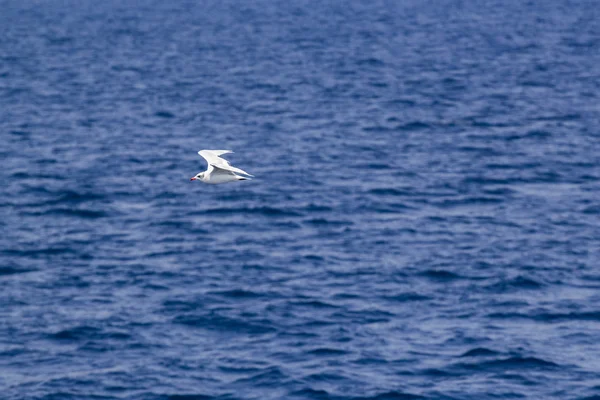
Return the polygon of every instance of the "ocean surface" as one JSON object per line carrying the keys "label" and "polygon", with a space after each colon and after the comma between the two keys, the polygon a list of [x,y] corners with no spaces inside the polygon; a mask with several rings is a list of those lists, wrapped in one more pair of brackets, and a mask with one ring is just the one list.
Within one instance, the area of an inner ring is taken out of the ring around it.
{"label": "ocean surface", "polygon": [[[377,400],[600,399],[600,8],[597,1],[445,0],[365,1],[0,0],[0,400],[329,400]],[[207,167],[196,151],[201,149],[231,149],[230,162],[256,176],[255,180],[210,186],[188,179]]]}

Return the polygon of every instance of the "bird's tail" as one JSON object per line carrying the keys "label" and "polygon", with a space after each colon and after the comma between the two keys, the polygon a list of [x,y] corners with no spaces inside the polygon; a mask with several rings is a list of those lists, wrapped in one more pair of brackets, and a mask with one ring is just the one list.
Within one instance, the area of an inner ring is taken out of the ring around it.
{"label": "bird's tail", "polygon": [[248,177],[247,177],[236,175],[237,180],[252,180],[252,178]]}

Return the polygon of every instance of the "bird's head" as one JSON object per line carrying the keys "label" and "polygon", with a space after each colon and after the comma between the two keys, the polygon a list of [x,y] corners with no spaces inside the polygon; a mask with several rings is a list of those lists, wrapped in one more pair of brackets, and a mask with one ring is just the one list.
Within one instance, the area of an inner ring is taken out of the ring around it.
{"label": "bird's head", "polygon": [[202,180],[203,176],[204,176],[204,172],[200,172],[202,173],[199,173],[195,176],[190,179],[191,181],[196,180]]}

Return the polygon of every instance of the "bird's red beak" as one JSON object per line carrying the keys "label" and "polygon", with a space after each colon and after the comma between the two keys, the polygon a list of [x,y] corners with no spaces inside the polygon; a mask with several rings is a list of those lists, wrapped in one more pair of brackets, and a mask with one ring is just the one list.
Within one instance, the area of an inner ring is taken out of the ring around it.
{"label": "bird's red beak", "polygon": [[189,180],[192,181],[198,179],[195,177],[193,177]]}

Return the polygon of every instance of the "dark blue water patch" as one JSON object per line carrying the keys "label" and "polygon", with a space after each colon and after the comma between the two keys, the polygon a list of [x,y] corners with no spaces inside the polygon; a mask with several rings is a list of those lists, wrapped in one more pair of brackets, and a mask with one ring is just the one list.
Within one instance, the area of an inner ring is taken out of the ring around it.
{"label": "dark blue water patch", "polygon": [[359,206],[358,210],[370,209],[373,212],[384,214],[408,213],[409,212],[416,209],[416,208],[405,203],[379,202]]}
{"label": "dark blue water patch", "polygon": [[[248,207],[242,208],[218,208],[208,209],[201,212],[201,214],[212,215],[242,215],[244,214],[261,215],[269,217],[295,217],[302,216],[303,214],[287,209],[276,208],[272,207],[256,207],[252,208]],[[197,212],[193,214],[197,214]]]}
{"label": "dark blue water patch", "polygon": [[246,320],[242,318],[232,318],[213,313],[203,315],[181,315],[174,318],[173,322],[177,324],[181,324],[192,327],[216,331],[227,332],[239,334],[245,334],[260,335],[277,332],[277,329],[272,325],[272,321],[265,320],[261,321],[256,321]]}
{"label": "dark blue water patch", "polygon": [[594,205],[587,207],[582,210],[582,213],[590,215],[596,215],[600,214],[600,205]]}
{"label": "dark blue water patch", "polygon": [[458,150],[462,152],[472,153],[474,157],[497,157],[503,155],[504,153],[503,151],[491,146],[481,146],[465,145],[459,147]]}
{"label": "dark blue water patch", "polygon": [[358,311],[350,311],[336,312],[331,315],[332,318],[338,318],[350,322],[355,323],[366,324],[385,323],[390,321],[395,315],[391,312],[379,310],[370,310],[366,310]]}
{"label": "dark blue water patch", "polygon": [[461,372],[455,371],[446,370],[435,368],[427,368],[420,371],[418,372],[421,374],[428,376],[432,378],[438,378],[455,377],[463,375]]}
{"label": "dark blue water patch", "polygon": [[388,133],[393,131],[393,129],[383,126],[378,125],[376,126],[367,126],[362,128],[363,131],[369,133]]}
{"label": "dark blue water patch", "polygon": [[336,397],[330,395],[327,391],[323,390],[319,390],[311,388],[306,388],[294,391],[288,394],[290,397],[295,398],[309,399],[322,400],[335,399]]}
{"label": "dark blue water patch", "polygon": [[455,365],[455,367],[483,372],[493,370],[500,370],[504,371],[509,370],[518,370],[522,369],[531,370],[543,370],[559,368],[562,366],[553,362],[534,357],[525,357],[515,356],[509,358],[493,360],[488,360],[470,363],[460,363]]}
{"label": "dark blue water patch", "polygon": [[422,276],[426,277],[435,281],[446,282],[460,279],[464,279],[463,277],[457,274],[447,270],[434,269],[430,269],[421,273]]}
{"label": "dark blue water patch", "polygon": [[30,216],[63,216],[70,217],[76,219],[93,220],[103,218],[108,216],[107,212],[100,210],[89,209],[73,208],[52,208],[45,211],[21,211],[20,214]]}
{"label": "dark blue water patch", "polygon": [[228,191],[221,193],[217,193],[214,197],[220,201],[234,202],[238,202],[242,200],[247,201],[257,201],[264,200],[264,197],[259,195],[255,193],[248,193],[245,191],[242,190],[238,191]]}
{"label": "dark blue water patch", "polygon": [[171,300],[170,300],[167,300],[162,303],[162,313],[169,315],[173,313],[184,312],[188,312],[203,308],[203,304],[200,300],[196,301]]}
{"label": "dark blue water patch", "polygon": [[307,353],[317,356],[322,357],[337,356],[341,356],[349,354],[347,351],[339,349],[331,348],[318,348],[316,349],[311,350]]}
{"label": "dark blue water patch", "polygon": [[495,351],[485,348],[478,347],[473,349],[469,350],[461,355],[459,356],[462,357],[484,357],[497,356],[499,353]]}
{"label": "dark blue water patch", "polygon": [[415,194],[413,190],[409,190],[394,188],[377,188],[369,190],[369,193],[374,195],[381,196],[414,196]]}
{"label": "dark blue water patch", "polygon": [[499,282],[493,284],[486,287],[486,289],[496,292],[507,292],[517,290],[533,290],[540,289],[545,286],[536,280],[523,276],[519,276],[508,280],[503,280]]}
{"label": "dark blue water patch", "polygon": [[353,225],[353,221],[335,220],[330,220],[323,218],[314,218],[307,220],[306,220],[302,222],[309,225],[320,226],[349,226]]}
{"label": "dark blue water patch", "polygon": [[318,309],[332,309],[339,308],[339,306],[334,305],[324,301],[308,300],[304,301],[289,302],[288,304],[295,307],[304,307]]}
{"label": "dark blue water patch", "polygon": [[231,397],[223,396],[214,396],[199,394],[189,394],[185,395],[170,395],[165,398],[168,400],[222,400],[228,399]]}
{"label": "dark blue water patch", "polygon": [[517,191],[510,188],[505,187],[491,188],[483,187],[482,192],[488,195],[490,195],[494,197],[501,196],[505,198],[509,198],[518,193]]}
{"label": "dark blue water patch", "polygon": [[545,322],[552,322],[575,321],[600,321],[600,311],[591,311],[587,312],[581,312],[559,313],[541,313],[532,315],[531,318],[538,321]]}
{"label": "dark blue water patch", "polygon": [[102,200],[107,198],[105,196],[97,193],[87,192],[80,192],[69,190],[64,190],[66,191],[54,192],[55,193],[50,192],[52,198],[45,201],[39,204],[39,206],[48,205],[66,204],[75,205],[83,203]]}
{"label": "dark blue water patch", "polygon": [[403,392],[395,391],[391,391],[387,392],[383,392],[373,396],[369,396],[353,397],[350,399],[355,400],[426,400],[427,398],[422,396]]}
{"label": "dark blue water patch", "polygon": [[209,230],[196,227],[194,225],[191,221],[183,220],[171,220],[161,219],[159,220],[154,220],[149,223],[150,226],[155,226],[169,228],[173,228],[179,230],[183,229],[194,233],[195,234],[209,234],[212,232]]}
{"label": "dark blue water patch", "polygon": [[328,373],[322,372],[324,373],[319,373],[308,375],[302,379],[308,382],[313,382],[317,383],[326,382],[330,383],[342,381],[346,379],[347,378],[343,376],[338,374]]}
{"label": "dark blue water patch", "polygon": [[51,339],[62,341],[100,340],[105,339],[127,340],[131,338],[131,336],[125,332],[113,331],[106,331],[102,329],[90,326],[79,326],[73,328],[59,331],[47,336]]}
{"label": "dark blue water patch", "polygon": [[383,61],[377,58],[370,57],[368,58],[360,59],[357,61],[357,65],[363,67],[361,66],[372,67],[382,67],[386,64]]}
{"label": "dark blue water patch", "polygon": [[399,125],[394,129],[396,130],[406,132],[418,131],[425,130],[430,128],[432,127],[428,124],[424,122],[420,121],[415,121],[404,124]]}
{"label": "dark blue water patch", "polygon": [[387,164],[377,163],[369,163],[365,164],[362,164],[357,167],[368,170],[390,170],[394,169],[391,165]]}
{"label": "dark blue water patch", "polygon": [[0,266],[0,276],[5,276],[10,275],[21,274],[29,272],[36,271],[35,269],[24,268],[20,267],[2,266]]}
{"label": "dark blue water patch", "polygon": [[506,136],[505,140],[510,141],[526,139],[546,139],[551,137],[552,135],[550,132],[541,130],[532,130],[522,134],[515,134]]}
{"label": "dark blue water patch", "polygon": [[218,291],[208,292],[208,294],[216,295],[236,299],[247,299],[265,297],[270,297],[275,294],[263,293],[259,293],[254,291],[241,289],[232,289],[234,290]]}
{"label": "dark blue water patch", "polygon": [[527,314],[515,312],[501,313],[503,312],[487,314],[487,317],[495,319],[528,319],[538,321],[540,322],[553,323],[569,321],[600,321],[600,311],[592,311],[590,312],[581,312],[559,313],[549,313],[545,312],[541,313],[535,313]]}
{"label": "dark blue water patch", "polygon": [[309,204],[302,208],[303,211],[309,213],[327,213],[333,211],[333,208],[329,206],[312,203]]}
{"label": "dark blue water patch", "polygon": [[535,386],[541,384],[533,380],[529,379],[525,376],[526,371],[521,371],[521,373],[516,373],[511,371],[509,372],[498,372],[496,376],[507,381],[511,382],[515,382],[522,385],[527,386]]}
{"label": "dark blue water patch", "polygon": [[171,113],[172,112],[161,110],[163,111],[158,111],[153,114],[157,117],[166,119],[170,119],[175,118],[175,114]]}
{"label": "dark blue water patch", "polygon": [[[83,395],[79,393],[73,394],[72,392],[62,391],[52,393],[48,394],[40,398],[42,400],[67,400],[71,399],[76,400],[117,400],[121,397],[116,397],[100,395]],[[84,381],[64,379],[65,383],[69,384],[73,386],[80,386],[78,385],[90,386],[97,383],[94,381]]]}
{"label": "dark blue water patch", "polygon": [[395,295],[389,295],[383,296],[384,299],[396,302],[404,303],[405,302],[427,301],[432,299],[432,297],[412,292],[406,292],[408,293],[403,293]]}
{"label": "dark blue water patch", "polygon": [[57,246],[55,247],[42,248],[26,249],[10,249],[2,250],[2,254],[12,256],[23,257],[38,258],[42,258],[46,256],[60,255],[73,254],[78,254],[78,251],[72,247],[68,246],[63,247],[61,246]]}
{"label": "dark blue water patch", "polygon": [[470,206],[475,206],[496,205],[501,204],[506,201],[506,198],[499,196],[466,196],[458,198],[441,200],[442,201],[437,200],[429,202],[431,204],[438,207],[443,208],[450,208]]}
{"label": "dark blue water patch", "polygon": [[240,384],[250,382],[260,387],[272,387],[272,385],[278,385],[288,380],[288,376],[283,372],[281,368],[272,366],[250,377],[246,378],[242,378],[235,381],[235,384]]}
{"label": "dark blue water patch", "polygon": [[311,262],[311,263],[320,264],[324,263],[326,260],[326,258],[322,256],[320,256],[316,254],[308,254],[301,257],[300,260],[303,260]]}
{"label": "dark blue water patch", "polygon": [[382,357],[361,357],[361,358],[354,360],[353,363],[360,365],[388,365],[388,361],[386,358]]}

